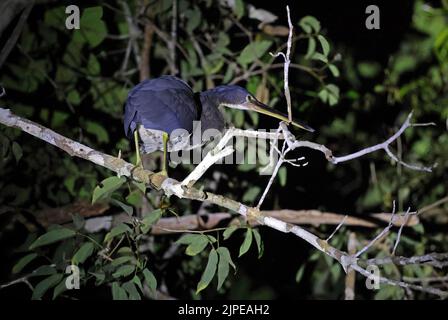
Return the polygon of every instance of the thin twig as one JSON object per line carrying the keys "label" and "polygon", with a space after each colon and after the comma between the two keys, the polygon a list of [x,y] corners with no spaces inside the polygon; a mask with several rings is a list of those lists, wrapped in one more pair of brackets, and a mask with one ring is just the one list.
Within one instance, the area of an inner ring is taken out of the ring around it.
{"label": "thin twig", "polygon": [[418,214],[420,215],[426,212],[447,202],[448,202],[448,196],[445,197],[435,202],[422,208],[423,209],[418,210]]}
{"label": "thin twig", "polygon": [[18,39],[24,26],[27,19],[34,5],[34,2],[30,2],[25,8],[20,16],[20,17],[11,35],[3,48],[0,53],[0,69],[4,63],[12,50]]}
{"label": "thin twig", "polygon": [[430,253],[425,255],[409,257],[395,256],[391,256],[379,258],[375,258],[369,259],[362,261],[367,265],[378,265],[393,264],[402,266],[409,265],[416,265],[420,264],[425,265],[429,265],[439,269],[443,268],[448,267],[448,253]]}
{"label": "thin twig", "polygon": [[398,246],[400,239],[403,228],[407,223],[409,218],[410,207],[409,207],[405,214],[405,218],[401,226],[400,227],[398,232],[396,241],[392,251],[392,255],[395,255],[396,250]]}
{"label": "thin twig", "polygon": [[341,221],[337,226],[333,232],[326,240],[328,243],[331,239],[344,224],[348,216],[346,214]]}
{"label": "thin twig", "polygon": [[374,244],[386,234],[388,233],[390,229],[393,225],[393,221],[395,216],[395,209],[396,209],[395,205],[395,201],[393,201],[393,208],[391,218],[389,224],[373,239],[364,247],[355,254],[354,257],[357,258],[369,249]]}
{"label": "thin twig", "polygon": [[288,19],[289,31],[288,37],[286,54],[282,52],[278,52],[275,54],[269,53],[274,57],[282,56],[284,60],[284,92],[287,104],[288,118],[289,122],[292,122],[292,114],[291,97],[289,87],[289,67],[291,62],[290,57],[292,42],[293,26],[291,21],[290,14],[289,6],[286,6]]}
{"label": "thin twig", "polygon": [[389,157],[402,165],[414,170],[422,171],[431,172],[434,166],[428,167],[413,165],[408,164],[398,159],[389,149],[389,145],[400,137],[406,129],[410,127],[415,126],[415,124],[411,124],[410,120],[413,113],[411,112],[407,117],[405,121],[397,132],[392,136],[388,139],[382,143],[366,148],[354,153],[345,156],[337,157],[333,157],[331,161],[335,164],[343,162],[357,158],[362,156],[382,149],[385,150]]}

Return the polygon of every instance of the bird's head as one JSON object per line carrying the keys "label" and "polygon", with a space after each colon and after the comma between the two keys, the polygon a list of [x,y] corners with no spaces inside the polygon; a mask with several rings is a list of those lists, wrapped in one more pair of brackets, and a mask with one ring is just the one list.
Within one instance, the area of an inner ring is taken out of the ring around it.
{"label": "bird's head", "polygon": [[[236,109],[246,110],[250,110],[274,117],[283,121],[289,122],[288,116],[274,109],[259,101],[249,92],[245,89],[239,86],[233,85],[223,85],[225,86],[220,86],[213,89],[214,92],[218,98],[218,105]],[[293,120],[292,123],[295,126],[306,130],[311,132],[315,131],[311,127],[297,120]]]}

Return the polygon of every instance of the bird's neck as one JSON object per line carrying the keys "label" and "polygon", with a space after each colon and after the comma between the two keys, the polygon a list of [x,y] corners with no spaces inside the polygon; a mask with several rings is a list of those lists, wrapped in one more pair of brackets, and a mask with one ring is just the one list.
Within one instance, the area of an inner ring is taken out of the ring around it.
{"label": "bird's neck", "polygon": [[224,98],[219,90],[215,90],[219,87],[215,87],[215,88],[204,91],[200,93],[200,99],[203,106],[205,105],[206,106],[218,108],[224,101]]}
{"label": "bird's neck", "polygon": [[201,106],[201,115],[200,119],[202,123],[202,131],[211,128],[217,129],[221,131],[224,127],[225,123],[223,116],[220,111],[219,107],[223,101],[219,92],[215,91],[214,89],[210,89],[202,92],[199,94],[199,98]]}

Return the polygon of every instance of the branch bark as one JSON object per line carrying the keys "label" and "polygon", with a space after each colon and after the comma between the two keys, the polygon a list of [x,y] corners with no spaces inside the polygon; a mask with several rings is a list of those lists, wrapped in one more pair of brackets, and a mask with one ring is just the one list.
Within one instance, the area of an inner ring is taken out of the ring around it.
{"label": "branch bark", "polygon": [[[0,108],[0,124],[20,129],[63,150],[71,155],[85,159],[104,167],[116,173],[120,176],[125,176],[135,181],[140,182],[156,190],[161,190],[168,196],[173,195],[182,198],[212,203],[235,212],[252,221],[285,233],[291,233],[304,240],[321,252],[337,260],[346,272],[350,267],[366,277],[371,274],[358,265],[358,258],[332,246],[326,241],[299,226],[271,217],[263,215],[257,208],[247,206],[238,201],[220,195],[183,185],[178,181],[133,165],[123,160],[95,150],[71,139],[65,137],[45,127],[11,113],[9,109]],[[422,286],[414,285],[381,277],[380,282],[439,295],[445,299],[448,293],[434,288],[430,290]],[[284,136],[288,144],[298,142],[292,140],[287,131],[283,131]]]}

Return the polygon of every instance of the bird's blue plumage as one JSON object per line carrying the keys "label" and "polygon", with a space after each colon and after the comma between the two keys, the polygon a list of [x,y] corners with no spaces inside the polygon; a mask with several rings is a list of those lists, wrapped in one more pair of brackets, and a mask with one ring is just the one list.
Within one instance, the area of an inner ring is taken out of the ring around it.
{"label": "bird's blue plumage", "polygon": [[[163,76],[158,78],[143,81],[131,90],[126,101],[124,116],[124,126],[125,134],[131,139],[134,132],[138,129],[138,134],[143,144],[143,150],[148,153],[152,150],[156,150],[162,148],[163,132],[170,134],[177,129],[182,129],[188,132],[182,136],[191,137],[195,120],[200,120],[202,133],[209,129],[215,129],[222,131],[225,127],[225,120],[218,107],[225,106],[232,108],[247,110],[253,110],[273,116],[283,120],[287,120],[287,116],[261,103],[244,88],[234,85],[223,85],[195,94],[187,83],[175,76]],[[309,131],[315,130],[294,119],[293,124]],[[169,138],[174,138],[174,145],[176,141],[175,135]],[[179,142],[172,149],[180,146]]]}
{"label": "bird's blue plumage", "polygon": [[194,94],[191,88],[185,82],[178,78],[173,76],[162,76],[162,77],[143,81],[131,90],[126,101],[124,117],[124,129],[127,136],[131,138],[138,125],[142,125],[147,129],[153,129],[163,131],[169,134],[176,129],[184,129],[191,132],[193,128],[193,121],[198,119],[199,115],[199,111],[194,98]]}

